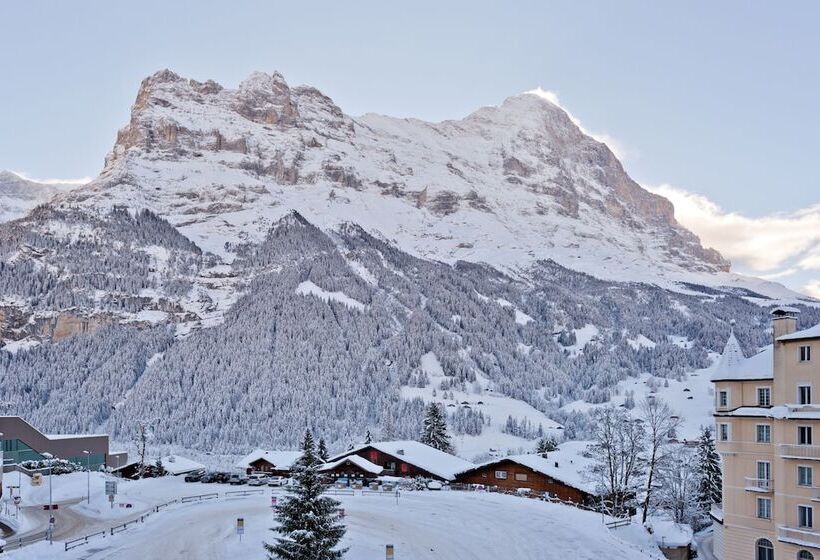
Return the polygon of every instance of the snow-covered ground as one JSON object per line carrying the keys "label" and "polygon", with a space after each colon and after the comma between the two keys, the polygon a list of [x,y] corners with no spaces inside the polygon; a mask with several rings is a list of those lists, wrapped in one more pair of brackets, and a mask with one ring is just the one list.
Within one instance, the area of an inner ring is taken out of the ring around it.
{"label": "snow-covered ground", "polygon": [[[606,528],[600,515],[570,507],[514,496],[469,492],[443,491],[439,492],[404,492],[400,497],[367,495],[337,496],[345,511],[347,560],[362,560],[382,557],[387,543],[395,546],[396,558],[431,559],[481,559],[512,558],[526,560],[619,558],[625,560],[662,559],[660,553],[650,540],[630,534],[641,529],[633,528],[626,540]],[[61,541],[51,545],[43,542],[7,554],[8,558],[18,560],[42,560],[51,558],[96,560],[161,558],[165,560],[197,558],[204,559],[264,558],[263,541],[271,541],[274,535],[268,530],[274,523],[270,502],[271,489],[264,488],[264,494],[242,498],[221,497],[215,501],[173,505],[116,535],[91,539],[88,544],[66,553]],[[226,486],[183,482],[179,477],[121,482],[120,493],[129,500],[160,501],[184,495],[212,491],[225,492]],[[60,495],[81,498],[84,490],[80,476],[73,475],[55,483]],[[73,514],[75,521],[87,513],[77,505],[58,511],[58,531],[61,515]],[[235,531],[237,518],[244,518],[245,532],[241,542]],[[100,519],[90,516],[87,527],[99,531]],[[30,493],[32,499],[42,493],[39,488]],[[99,493],[92,488],[92,506]],[[95,477],[94,484],[102,484],[101,477]],[[78,525],[77,534],[88,532]]]}

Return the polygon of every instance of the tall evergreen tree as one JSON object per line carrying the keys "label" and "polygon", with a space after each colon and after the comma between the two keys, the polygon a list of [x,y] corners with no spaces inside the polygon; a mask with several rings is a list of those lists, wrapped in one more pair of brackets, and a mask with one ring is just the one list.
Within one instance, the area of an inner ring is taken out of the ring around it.
{"label": "tall evergreen tree", "polygon": [[713,503],[722,503],[722,478],[719,453],[717,454],[711,426],[701,427],[701,434],[699,438],[697,450],[697,461],[699,477],[698,503],[702,511],[708,511]]}
{"label": "tall evergreen tree", "polygon": [[320,438],[318,443],[317,454],[320,459],[326,463],[329,458],[329,454],[324,438]]}
{"label": "tall evergreen tree", "polygon": [[372,442],[372,438],[370,430],[368,429],[366,433],[364,444],[371,444]]}
{"label": "tall evergreen tree", "polygon": [[547,453],[554,451],[558,448],[558,444],[553,436],[545,437],[540,438],[537,443],[536,448],[536,453],[545,457]]}
{"label": "tall evergreen tree", "polygon": [[446,427],[446,422],[441,405],[431,402],[427,407],[419,441],[434,448],[448,453],[452,452],[452,447]]}
{"label": "tall evergreen tree", "polygon": [[347,530],[342,523],[338,510],[339,502],[324,495],[325,487],[321,484],[318,469],[321,463],[316,453],[312,435],[309,429],[305,435],[302,448],[303,454],[295,466],[293,476],[297,484],[288,488],[289,497],[277,506],[275,512],[280,525],[271,530],[280,535],[274,544],[264,544],[270,560],[337,560],[342,558],[347,549],[336,549]]}

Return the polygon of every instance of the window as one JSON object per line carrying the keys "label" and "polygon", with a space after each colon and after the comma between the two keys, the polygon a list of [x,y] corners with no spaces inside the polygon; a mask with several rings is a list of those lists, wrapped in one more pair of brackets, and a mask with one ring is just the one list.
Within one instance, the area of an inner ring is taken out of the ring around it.
{"label": "window", "polygon": [[804,405],[811,404],[811,385],[799,385],[798,388],[798,404]]}
{"label": "window", "polygon": [[813,509],[811,506],[799,505],[798,508],[798,526],[802,528],[813,528]]}
{"label": "window", "polygon": [[756,441],[759,443],[771,443],[771,426],[767,425],[756,425]]}
{"label": "window", "polygon": [[525,473],[515,473],[514,477],[516,481],[527,481],[527,474]]}
{"label": "window", "polygon": [[756,560],[774,560],[774,551],[772,543],[767,539],[759,539],[756,544]]}
{"label": "window", "polygon": [[495,478],[497,479],[506,480],[507,478],[507,472],[505,471],[495,471]]}
{"label": "window", "polygon": [[812,428],[809,426],[798,426],[798,439],[797,443],[800,445],[812,445]]}
{"label": "window", "polygon": [[771,466],[770,462],[766,461],[757,461],[757,476],[760,481],[768,487],[768,483],[771,479]]}
{"label": "window", "polygon": [[719,441],[729,441],[730,435],[729,424],[724,423],[719,425]]}
{"label": "window", "polygon": [[800,346],[799,351],[799,356],[800,362],[807,362],[811,360],[811,346]]}
{"label": "window", "polygon": [[766,407],[771,406],[771,391],[769,387],[758,387],[757,390],[758,402],[758,406],[762,406]]}
{"label": "window", "polygon": [[721,390],[718,394],[718,408],[727,408],[729,399],[727,390]]}
{"label": "window", "polygon": [[812,467],[806,466],[797,466],[798,484],[800,486],[806,486],[811,487],[813,483],[813,474]]}
{"label": "window", "polygon": [[771,498],[757,498],[757,517],[763,519],[771,519]]}
{"label": "window", "polygon": [[797,556],[797,560],[814,560],[814,556],[808,551],[804,550],[800,550]]}

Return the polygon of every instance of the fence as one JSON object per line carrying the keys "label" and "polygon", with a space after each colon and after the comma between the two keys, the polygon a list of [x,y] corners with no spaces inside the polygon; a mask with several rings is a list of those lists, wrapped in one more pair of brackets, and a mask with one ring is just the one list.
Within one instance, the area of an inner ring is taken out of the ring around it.
{"label": "fence", "polygon": [[110,528],[110,533],[112,536],[115,534],[125,530],[130,526],[139,523],[143,523],[145,518],[151,513],[142,515],[139,517],[116,526]]}
{"label": "fence", "polygon": [[243,497],[253,495],[261,495],[265,493],[265,489],[260,489],[232,491],[227,491],[223,494],[227,497]]}
{"label": "fence", "polygon": [[105,537],[107,531],[102,531],[94,533],[72,540],[64,542],[64,548],[66,552],[74,548],[88,544],[88,540],[93,537],[100,536]]}
{"label": "fence", "polygon": [[399,491],[389,491],[367,490],[362,490],[362,495],[374,495],[383,496],[394,497],[398,498],[400,494]]}
{"label": "fence", "polygon": [[44,532],[37,533],[24,537],[6,539],[6,544],[3,550],[8,551],[21,548],[28,545],[44,540],[48,538],[48,531],[42,531]]}
{"label": "fence", "polygon": [[628,526],[632,523],[631,518],[619,518],[612,521],[604,523],[608,529],[612,529],[620,527]]}
{"label": "fence", "polygon": [[179,499],[175,499],[168,502],[154,506],[154,512],[158,512],[162,509],[171,505],[179,502]]}
{"label": "fence", "polygon": [[216,493],[212,493],[200,495],[187,496],[180,499],[180,503],[188,503],[196,501],[201,501],[218,498],[220,494]]}
{"label": "fence", "polygon": [[329,495],[355,495],[355,491],[352,489],[328,489],[323,493]]}

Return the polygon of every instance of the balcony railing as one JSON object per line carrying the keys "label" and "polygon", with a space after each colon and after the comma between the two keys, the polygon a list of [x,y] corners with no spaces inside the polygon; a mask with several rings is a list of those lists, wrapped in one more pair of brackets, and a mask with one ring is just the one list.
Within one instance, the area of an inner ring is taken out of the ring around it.
{"label": "balcony railing", "polygon": [[802,546],[806,546],[816,548],[820,548],[820,533],[812,528],[799,528],[780,526],[778,528],[778,540]]}
{"label": "balcony railing", "polygon": [[820,446],[808,445],[786,444],[781,444],[779,447],[781,457],[814,460],[820,460]]}
{"label": "balcony railing", "polygon": [[747,477],[745,479],[745,484],[746,490],[758,492],[771,492],[774,486],[772,479],[751,478]]}

